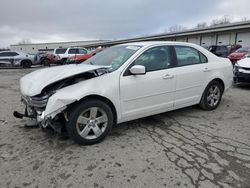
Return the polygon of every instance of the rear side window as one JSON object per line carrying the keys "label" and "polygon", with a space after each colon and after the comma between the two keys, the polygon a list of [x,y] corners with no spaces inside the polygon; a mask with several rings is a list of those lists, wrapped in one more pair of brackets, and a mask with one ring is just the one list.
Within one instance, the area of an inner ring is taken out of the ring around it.
{"label": "rear side window", "polygon": [[9,52],[9,56],[15,56],[20,55],[18,53],[14,52]]}
{"label": "rear side window", "polygon": [[1,54],[0,52],[0,57],[11,57],[19,55],[18,53],[14,52],[2,52]]}
{"label": "rear side window", "polygon": [[79,54],[87,54],[87,50],[83,49],[79,49]]}
{"label": "rear side window", "polygon": [[0,57],[4,57],[7,56],[7,52],[2,52],[1,54],[0,52]]}
{"label": "rear side window", "polygon": [[206,56],[201,53],[197,50],[193,48],[185,46],[174,46],[175,50],[177,59],[178,66],[182,66],[198,64],[205,63],[207,62],[207,60]]}
{"label": "rear side window", "polygon": [[216,52],[219,53],[224,53],[228,52],[228,48],[225,46],[217,46]]}
{"label": "rear side window", "polygon": [[73,49],[69,49],[68,54],[78,54],[78,49],[72,48]]}
{"label": "rear side window", "polygon": [[56,48],[55,54],[65,54],[65,53],[67,49],[65,48],[58,48],[57,50]]}

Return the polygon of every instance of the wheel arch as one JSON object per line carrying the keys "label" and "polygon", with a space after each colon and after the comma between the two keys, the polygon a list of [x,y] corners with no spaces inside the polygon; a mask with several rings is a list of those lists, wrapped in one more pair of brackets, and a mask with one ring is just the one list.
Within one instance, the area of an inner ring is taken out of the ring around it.
{"label": "wheel arch", "polygon": [[87,100],[96,99],[101,101],[105,103],[111,108],[114,118],[114,122],[116,125],[117,121],[117,111],[115,106],[113,102],[109,99],[103,96],[94,94],[93,95],[89,95],[82,98],[83,99],[78,100],[71,104],[70,103],[70,107],[68,108],[70,108],[76,104],[83,101]]}
{"label": "wheel arch", "polygon": [[22,60],[21,61],[21,65],[22,67],[24,62],[28,62],[30,67],[32,65],[32,61],[29,59],[24,59]]}
{"label": "wheel arch", "polygon": [[205,85],[205,88],[204,86],[203,90],[201,94],[199,102],[200,102],[205,91],[208,86],[211,82],[215,81],[219,82],[222,86],[223,91],[221,92],[224,93],[225,88],[225,84],[223,80],[224,79],[218,78],[220,77],[216,77],[212,79]]}
{"label": "wheel arch", "polygon": [[222,86],[223,91],[222,91],[223,93],[225,89],[225,85],[224,81],[220,78],[216,78],[212,80],[208,83],[209,85],[212,81],[216,81],[219,82]]}

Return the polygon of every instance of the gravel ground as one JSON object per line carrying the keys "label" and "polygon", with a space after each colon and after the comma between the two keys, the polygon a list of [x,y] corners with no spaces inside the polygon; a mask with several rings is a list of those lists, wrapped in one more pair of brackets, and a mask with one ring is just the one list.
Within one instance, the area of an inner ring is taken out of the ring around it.
{"label": "gravel ground", "polygon": [[90,146],[79,146],[69,139],[63,140],[53,132],[44,132],[37,128],[33,129],[22,127],[27,121],[15,119],[12,115],[13,110],[21,110],[18,78],[35,69],[24,70],[20,69],[9,70],[0,70],[0,127],[0,187],[104,187],[189,187],[205,187],[209,188],[218,187],[250,187],[250,86],[234,86],[225,94],[221,103],[217,110],[208,112],[201,110],[195,106],[142,119],[118,125],[102,143]]}

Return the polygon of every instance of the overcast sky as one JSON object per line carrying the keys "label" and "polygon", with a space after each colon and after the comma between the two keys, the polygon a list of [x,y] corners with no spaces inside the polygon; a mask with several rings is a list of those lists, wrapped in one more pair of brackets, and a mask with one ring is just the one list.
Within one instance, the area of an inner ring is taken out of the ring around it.
{"label": "overcast sky", "polygon": [[135,37],[161,33],[169,30],[167,29],[174,25],[182,25],[188,28],[196,26],[196,24],[204,21],[210,23],[212,19],[223,17],[223,15],[230,15],[234,21],[240,21],[242,17],[246,17],[250,18],[250,0],[122,0],[43,0],[0,0],[0,47],[7,47],[8,45],[17,43],[23,40],[29,40],[32,42],[50,42],[80,40],[107,39],[109,40]]}

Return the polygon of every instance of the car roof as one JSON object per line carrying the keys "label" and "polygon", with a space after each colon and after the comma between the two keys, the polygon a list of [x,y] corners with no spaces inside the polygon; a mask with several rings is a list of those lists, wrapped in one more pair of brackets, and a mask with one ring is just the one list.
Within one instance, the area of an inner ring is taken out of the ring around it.
{"label": "car roof", "polygon": [[199,46],[197,45],[192,43],[184,42],[180,42],[164,41],[149,41],[145,42],[136,42],[121,44],[122,45],[136,45],[146,47],[146,46],[161,45],[183,45],[188,46],[186,45],[191,46]]}
{"label": "car roof", "polygon": [[18,53],[22,53],[24,52],[12,51],[0,51],[0,53],[4,53],[8,52],[6,53],[10,52],[13,53],[11,52]]}

